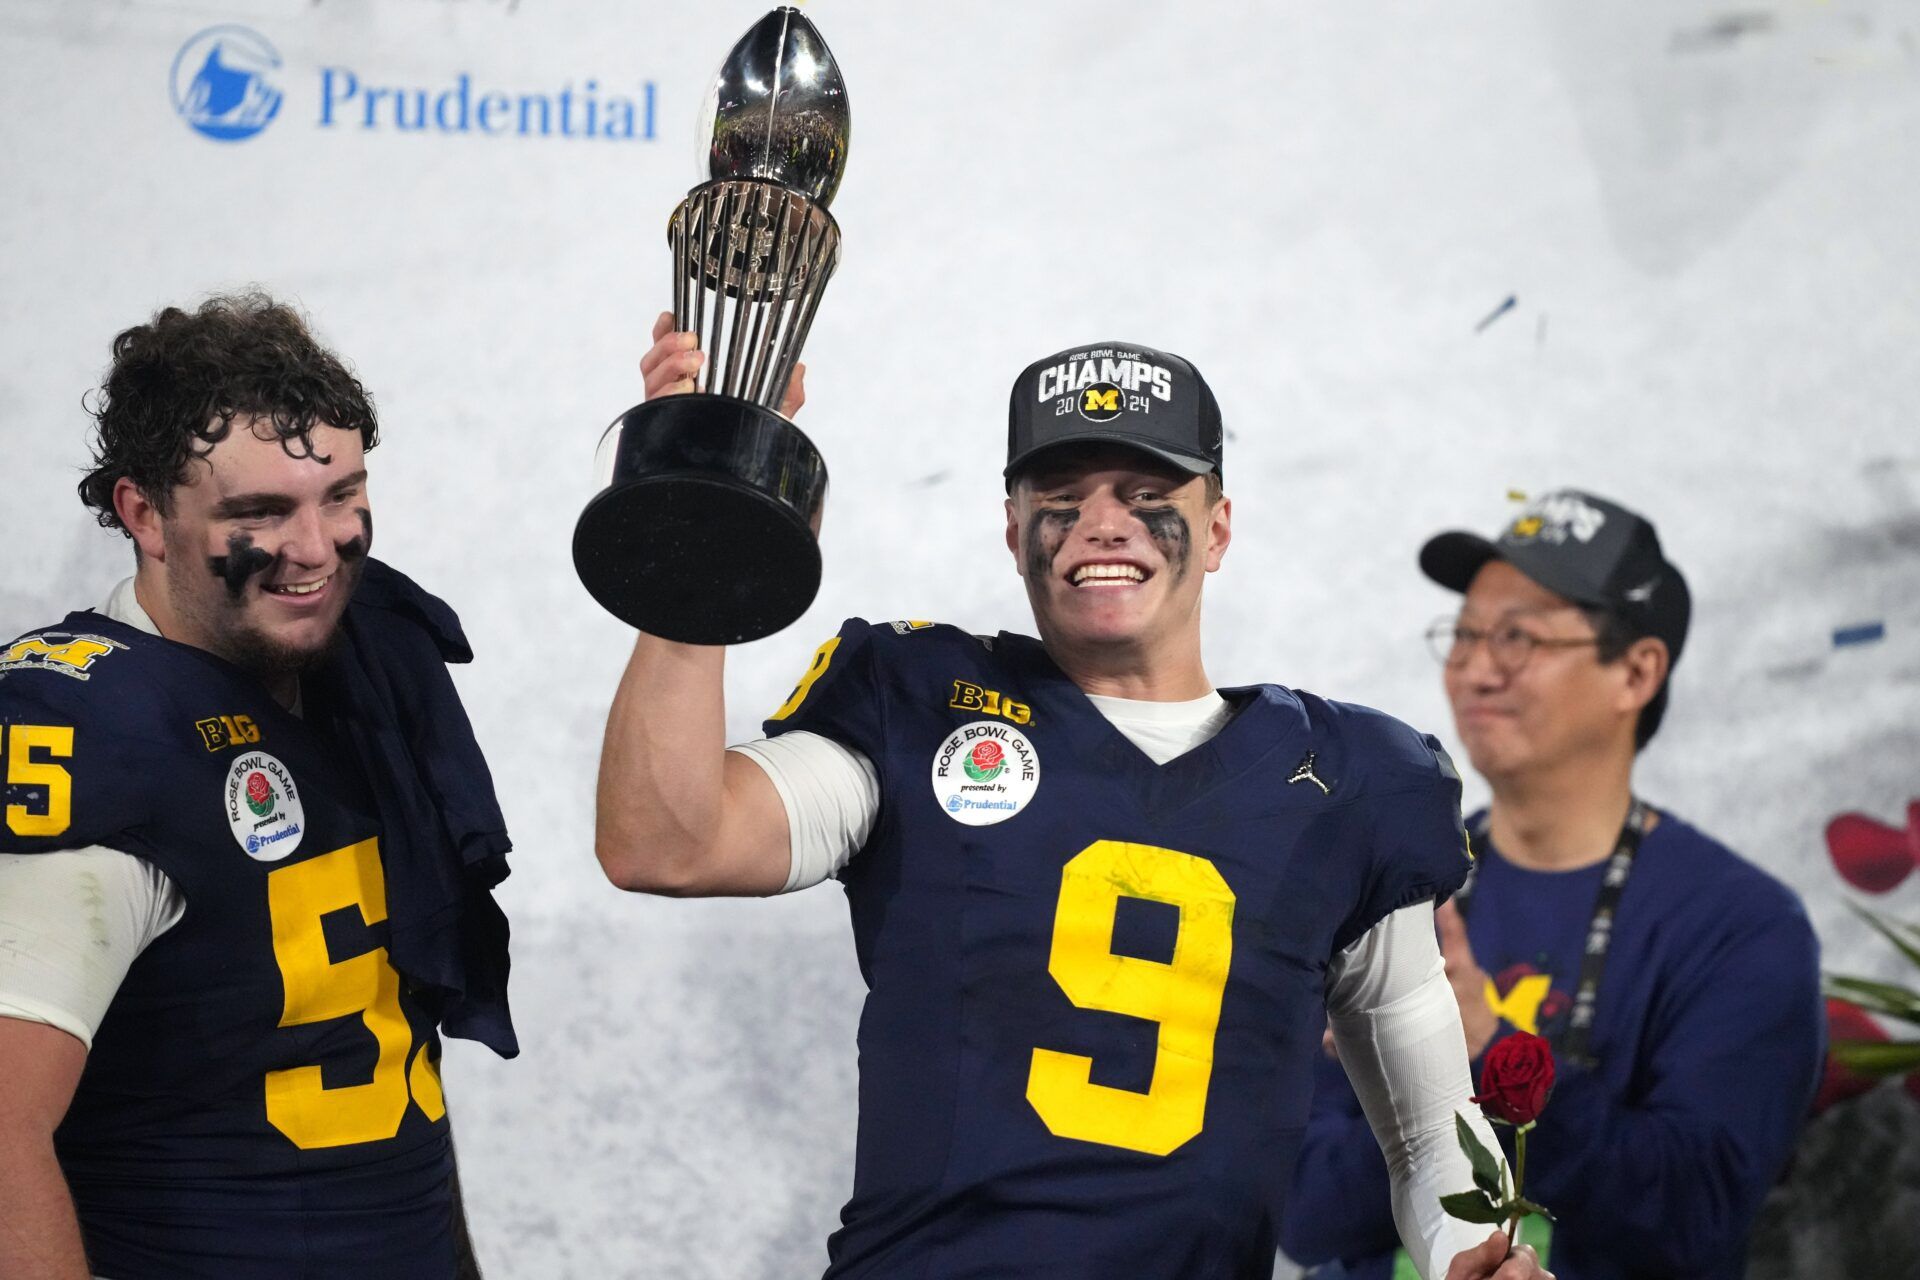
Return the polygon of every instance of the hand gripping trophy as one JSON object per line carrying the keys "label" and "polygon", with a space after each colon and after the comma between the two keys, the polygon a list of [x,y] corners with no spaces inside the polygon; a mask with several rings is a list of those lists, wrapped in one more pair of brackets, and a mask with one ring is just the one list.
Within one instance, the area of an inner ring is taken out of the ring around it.
{"label": "hand gripping trophy", "polygon": [[697,393],[646,401],[626,411],[606,430],[595,461],[601,488],[578,520],[572,546],[577,573],[593,598],[622,620],[652,635],[692,644],[732,644],[767,636],[792,623],[811,603],[822,575],[817,533],[827,482],[825,464],[813,443],[777,410],[840,252],[839,227],[827,210],[844,172],[850,127],[848,100],[836,63],[816,29],[796,8],[782,7],[763,17],[732,49],[716,78],[708,103],[708,180],[692,190],[670,218],[675,328],[697,334],[706,357]]}

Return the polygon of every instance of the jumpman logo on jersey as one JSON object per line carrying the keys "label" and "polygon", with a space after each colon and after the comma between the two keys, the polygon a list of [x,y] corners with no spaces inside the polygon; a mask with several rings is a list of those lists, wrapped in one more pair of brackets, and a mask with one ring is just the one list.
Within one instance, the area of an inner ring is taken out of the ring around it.
{"label": "jumpman logo on jersey", "polygon": [[1330,794],[1330,786],[1317,777],[1313,771],[1316,760],[1316,753],[1309,751],[1288,779],[1289,785],[1309,781],[1320,788],[1324,794]]}

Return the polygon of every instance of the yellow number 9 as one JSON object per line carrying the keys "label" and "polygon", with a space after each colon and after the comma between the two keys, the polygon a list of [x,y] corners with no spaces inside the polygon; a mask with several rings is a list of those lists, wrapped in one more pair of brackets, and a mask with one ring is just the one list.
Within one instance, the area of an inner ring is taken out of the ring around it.
{"label": "yellow number 9", "polygon": [[[1075,1006],[1130,1015],[1159,1023],[1152,1084],[1145,1094],[1091,1083],[1092,1058],[1038,1047],[1033,1052],[1026,1096],[1050,1131],[1060,1136],[1159,1155],[1169,1154],[1202,1131],[1221,1004],[1231,962],[1234,895],[1213,864],[1205,858],[1153,846],[1104,840],[1092,844],[1064,865],[1049,963],[1049,972]],[[1177,906],[1180,917],[1170,964],[1112,953],[1112,945],[1118,901],[1123,895]]]}

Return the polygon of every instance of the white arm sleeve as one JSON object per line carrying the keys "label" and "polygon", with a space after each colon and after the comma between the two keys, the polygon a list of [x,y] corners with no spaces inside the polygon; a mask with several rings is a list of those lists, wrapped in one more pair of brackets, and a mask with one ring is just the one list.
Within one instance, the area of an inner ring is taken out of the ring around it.
{"label": "white arm sleeve", "polygon": [[1493,1230],[1446,1216],[1438,1198],[1473,1188],[1471,1165],[1458,1145],[1454,1115],[1464,1115],[1489,1151],[1500,1152],[1490,1125],[1470,1101],[1472,1087],[1463,1028],[1435,935],[1432,903],[1427,901],[1395,911],[1334,960],[1328,974],[1328,1013],[1339,1056],[1388,1164],[1392,1187],[1393,1213],[1400,1238],[1423,1278],[1443,1277],[1454,1255],[1481,1244]]}
{"label": "white arm sleeve", "polygon": [[116,850],[94,847],[38,854],[0,854],[0,1016],[48,1024],[75,1036],[88,1046],[134,959],[155,939],[178,922],[185,910],[184,900],[167,876],[145,860]]}
{"label": "white arm sleeve", "polygon": [[823,735],[800,730],[728,748],[756,762],[770,776],[786,812],[790,837],[790,872],[782,893],[816,885],[840,871],[866,842],[880,807],[880,786],[875,767],[865,755]]}

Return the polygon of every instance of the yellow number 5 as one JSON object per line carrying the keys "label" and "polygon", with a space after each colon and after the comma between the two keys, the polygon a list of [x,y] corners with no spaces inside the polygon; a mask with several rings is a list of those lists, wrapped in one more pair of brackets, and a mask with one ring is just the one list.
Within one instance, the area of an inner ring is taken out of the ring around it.
{"label": "yellow number 5", "polygon": [[321,918],[334,911],[355,907],[368,927],[387,919],[384,878],[375,838],[272,871],[267,879],[274,951],[286,989],[280,1027],[303,1025],[358,1015],[379,1046],[371,1081],[327,1088],[319,1066],[301,1066],[266,1073],[265,1100],[268,1120],[302,1150],[390,1139],[398,1133],[411,1096],[433,1121],[445,1114],[437,1072],[422,1049],[414,1058],[411,1090],[406,1062],[413,1045],[411,1028],[399,1003],[399,977],[383,947],[337,962],[330,960]]}
{"label": "yellow number 5", "polygon": [[72,727],[16,724],[9,727],[4,745],[8,755],[6,781],[13,786],[43,786],[47,792],[44,813],[32,813],[25,804],[8,804],[5,810],[6,825],[15,835],[23,837],[48,837],[62,835],[71,824],[72,777],[68,770],[57,764],[32,759],[31,753],[36,747],[57,758],[72,758],[74,735]]}
{"label": "yellow number 5", "polygon": [[[1076,1007],[1127,1014],[1159,1023],[1152,1084],[1145,1094],[1091,1083],[1092,1058],[1043,1048],[1034,1049],[1026,1096],[1050,1131],[1060,1136],[1159,1155],[1172,1152],[1202,1131],[1221,1004],[1231,960],[1234,895],[1212,863],[1205,858],[1153,846],[1104,840],[1092,844],[1064,865],[1048,970]],[[1117,902],[1123,895],[1177,906],[1180,917],[1170,964],[1112,953]]]}

